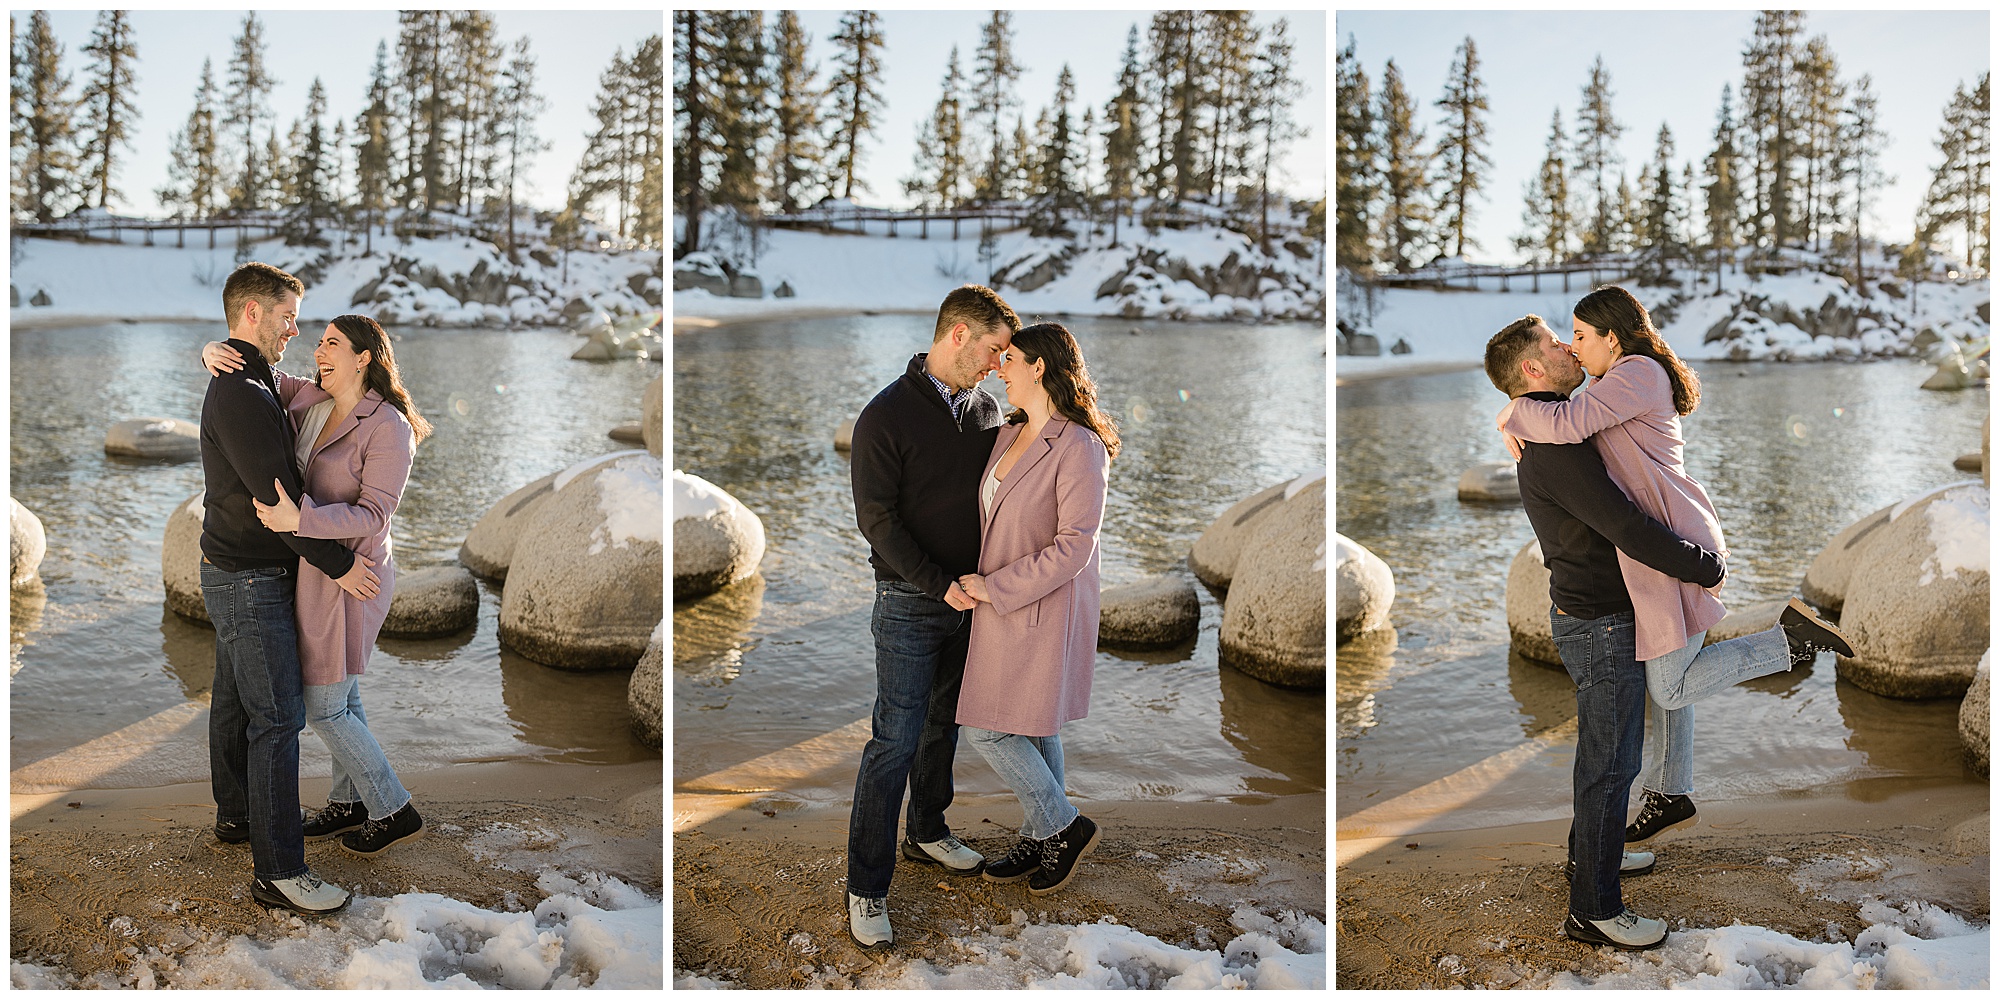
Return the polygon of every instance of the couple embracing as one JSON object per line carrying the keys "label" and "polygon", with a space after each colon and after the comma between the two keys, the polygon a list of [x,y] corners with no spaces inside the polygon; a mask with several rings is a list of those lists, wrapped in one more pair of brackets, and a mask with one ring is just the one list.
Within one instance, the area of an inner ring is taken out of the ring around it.
{"label": "couple embracing", "polygon": [[[1551,632],[1565,668],[1576,685],[1578,732],[1573,778],[1574,812],[1568,848],[1569,901],[1564,933],[1573,940],[1637,951],[1665,942],[1665,921],[1636,914],[1622,902],[1620,879],[1653,871],[1654,854],[1625,848],[1696,821],[1692,790],[1693,704],[1738,683],[1810,664],[1820,651],[1854,654],[1842,634],[1794,597],[1769,630],[1704,646],[1707,631],[1726,614],[1717,594],[1726,576],[1726,549],[1713,503],[1684,467],[1680,419],[1700,402],[1700,379],[1669,348],[1634,295],[1608,285],[1586,295],[1572,310],[1572,342],[1564,344],[1539,316],[1528,315],[1502,329],[1487,344],[1485,370],[1495,387],[1512,398],[1496,422],[1518,464],[1522,501],[1550,572]],[[1629,790],[1645,767],[1642,811],[1626,825]],[[1643,729],[1654,729],[1654,754],[1643,762]],[[1576,396],[1587,372],[1596,381]]]}
{"label": "couple embracing", "polygon": [[[853,428],[851,473],[857,524],[870,546],[876,584],[871,626],[876,648],[877,688],[870,735],[857,773],[847,848],[848,933],[862,948],[884,948],[895,941],[886,899],[899,851],[898,818],[906,782],[910,796],[900,855],[913,861],[1000,883],[1024,880],[1037,896],[1062,889],[1100,838],[1100,829],[1066,798],[1060,726],[1087,714],[1098,629],[1100,556],[1098,542],[1110,462],[1120,447],[1115,424],[1098,407],[1096,389],[1073,336],[1057,323],[1022,326],[1014,311],[991,289],[970,284],[949,292],[939,311],[931,345],[863,409]],[[959,729],[1022,802],[1020,838],[1003,858],[988,860],[953,837],[943,815],[953,798],[952,768]],[[978,385],[997,369],[1013,409],[1003,420],[999,404]]]}

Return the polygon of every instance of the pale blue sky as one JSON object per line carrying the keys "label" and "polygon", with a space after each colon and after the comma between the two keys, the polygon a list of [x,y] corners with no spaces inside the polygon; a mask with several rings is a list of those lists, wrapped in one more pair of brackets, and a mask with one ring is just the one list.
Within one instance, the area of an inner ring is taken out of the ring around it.
{"label": "pale blue sky", "polygon": [[[1335,18],[1333,44],[1337,52],[1352,33],[1373,94],[1379,92],[1384,63],[1393,57],[1419,109],[1429,143],[1439,134],[1437,101],[1458,46],[1468,34],[1475,40],[1491,107],[1489,156],[1496,164],[1483,201],[1474,200],[1474,233],[1481,247],[1467,255],[1478,261],[1517,261],[1511,238],[1521,230],[1522,191],[1543,159],[1552,111],[1560,108],[1566,133],[1574,133],[1576,113],[1592,60],[1601,53],[1611,76],[1613,114],[1627,128],[1620,146],[1636,189],[1639,171],[1651,160],[1662,121],[1673,131],[1678,162],[1698,161],[1710,152],[1722,86],[1728,82],[1739,110],[1743,53],[1752,35],[1756,11],[1612,12],[1431,12],[1341,11]],[[1955,86],[1971,89],[1990,65],[1987,11],[1812,12],[1804,19],[1804,38],[1825,34],[1844,81],[1871,73],[1888,142],[1883,167],[1897,178],[1870,211],[1868,235],[1894,241],[1909,239],[1916,208],[1940,158],[1934,144]]]}
{"label": "pale blue sky", "polygon": [[[991,16],[988,10],[943,12],[880,11],[886,50],[881,91],[886,103],[876,133],[864,146],[863,173],[871,192],[856,198],[864,203],[898,207],[908,205],[900,180],[911,173],[918,125],[936,108],[952,45],[958,46],[961,70],[970,81],[981,25]],[[1150,11],[1014,11],[1012,21],[1017,59],[1026,68],[1015,88],[1020,111],[1031,129],[1040,108],[1053,102],[1056,80],[1064,63],[1070,66],[1079,98],[1072,112],[1080,118],[1084,104],[1101,110],[1113,95],[1129,28],[1138,23],[1142,59]],[[1294,47],[1294,73],[1306,86],[1293,108],[1294,120],[1311,128],[1311,136],[1294,143],[1274,186],[1298,196],[1318,198],[1327,190],[1325,144],[1327,59],[1325,11],[1253,11],[1259,26],[1286,17]],[[799,11],[823,80],[832,72],[833,47],[826,40],[837,31],[842,11]]]}
{"label": "pale blue sky", "polygon": [[[618,49],[628,57],[646,36],[665,33],[664,13],[655,11],[492,11],[498,37],[510,46],[525,33],[537,62],[538,88],[549,104],[538,125],[539,135],[553,145],[536,157],[520,196],[536,207],[558,207],[593,120],[588,110],[599,89],[599,78]],[[171,134],[183,127],[191,110],[204,56],[212,59],[218,90],[226,87],[229,51],[244,19],[244,11],[135,11],[131,12],[138,54],[138,110],[142,116],[117,181],[127,200],[113,210],[153,215],[161,211],[152,191],[166,183]],[[387,40],[393,68],[397,22],[395,10],[352,10],[336,12],[261,11],[268,67],[279,82],[270,98],[281,140],[294,117],[302,117],[311,82],[317,75],[326,87],[330,116],[352,121],[363,107],[377,43]],[[51,10],[49,21],[65,48],[63,66],[73,79],[73,95],[82,85],[83,52],[98,14],[95,10]],[[12,11],[17,32],[25,32],[29,12]]]}

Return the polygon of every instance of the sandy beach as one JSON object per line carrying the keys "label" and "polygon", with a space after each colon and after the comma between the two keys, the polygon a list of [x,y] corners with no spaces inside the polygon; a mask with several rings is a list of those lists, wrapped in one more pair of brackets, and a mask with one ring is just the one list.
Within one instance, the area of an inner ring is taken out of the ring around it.
{"label": "sandy beach", "polygon": [[[847,939],[844,914],[847,813],[844,807],[782,813],[756,802],[674,835],[673,967],[754,988],[857,986],[921,963],[944,968],[978,960],[961,939],[1018,921],[1017,910],[1031,923],[1090,924],[1106,918],[1173,945],[1216,950],[1243,932],[1230,918],[1244,904],[1268,913],[1287,909],[1325,920],[1325,795],[1300,794],[1258,802],[1077,802],[1105,830],[1104,838],[1072,885],[1049,896],[1031,896],[1023,883],[1003,885],[942,875],[938,869],[900,861],[889,898],[899,942],[885,953],[865,953]],[[994,857],[1012,845],[1021,807],[1009,797],[961,798],[949,813],[955,832],[973,848]],[[678,812],[701,796],[676,795]]]}
{"label": "sandy beach", "polygon": [[[1917,899],[1983,922],[1989,914],[1989,799],[1984,783],[1921,784],[1887,779],[1766,798],[1701,803],[1700,824],[1656,839],[1657,869],[1624,882],[1626,904],[1642,914],[1666,919],[1671,932],[1749,924],[1808,941],[1852,941],[1872,920],[1861,913],[1870,898],[1894,904]],[[1500,828],[1337,839],[1335,988],[1542,988],[1562,973],[1591,979],[1672,958],[1674,936],[1662,952],[1631,956],[1570,942],[1557,935],[1568,905],[1562,870],[1567,818]]]}
{"label": "sandy beach", "polygon": [[[317,922],[267,910],[249,898],[251,863],[248,845],[226,845],[213,838],[214,805],[206,782],[143,788],[18,793],[11,796],[11,956],[58,966],[79,977],[119,972],[139,957],[212,951],[221,939],[239,934],[263,943],[298,937]],[[538,874],[551,869],[609,874],[658,899],[662,885],[662,779],[659,761],[603,766],[522,761],[465,764],[401,776],[428,822],[425,836],[372,859],[347,854],[333,841],[306,844],[307,861],[317,874],[364,897],[414,892],[435,893],[493,911],[531,907],[547,893],[537,888]],[[327,778],[304,779],[301,800],[312,807],[325,802]]]}

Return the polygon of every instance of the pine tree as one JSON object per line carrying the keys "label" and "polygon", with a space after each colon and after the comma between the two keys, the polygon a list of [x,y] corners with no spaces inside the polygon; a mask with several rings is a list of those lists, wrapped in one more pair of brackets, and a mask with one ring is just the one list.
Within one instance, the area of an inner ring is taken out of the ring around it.
{"label": "pine tree", "polygon": [[517,193],[519,177],[526,164],[549,145],[536,131],[535,122],[546,107],[546,101],[536,89],[536,61],[531,52],[528,37],[524,36],[515,41],[510,57],[501,70],[499,99],[501,112],[498,140],[504,156],[504,187],[506,223],[506,245],[510,258],[517,260],[516,235]]}
{"label": "pine tree", "polygon": [[1468,35],[1458,50],[1448,75],[1445,94],[1435,105],[1446,113],[1436,153],[1440,170],[1437,180],[1442,186],[1443,228],[1453,240],[1451,255],[1462,257],[1469,241],[1466,234],[1471,214],[1470,199],[1484,187],[1484,171],[1493,166],[1484,149],[1488,142],[1485,116],[1489,109],[1483,83],[1478,76],[1479,64],[1474,40]]}
{"label": "pine tree", "polygon": [[[768,57],[761,11],[731,11],[717,13],[720,46],[715,55],[715,83],[721,95],[712,122],[715,132],[717,170],[712,195],[714,202],[748,211],[756,209],[763,200],[762,182],[764,174],[758,158],[770,129]],[[614,86],[606,79],[607,96]]]}
{"label": "pine tree", "polygon": [[1201,56],[1195,63],[1198,89],[1208,107],[1206,135],[1208,150],[1202,167],[1197,170],[1206,199],[1212,204],[1222,205],[1228,184],[1244,175],[1253,67],[1261,36],[1248,11],[1208,10],[1200,12],[1195,20],[1196,50]]}
{"label": "pine tree", "polygon": [[1077,166],[1076,131],[1071,116],[1071,106],[1075,100],[1075,82],[1068,65],[1064,64],[1058,75],[1054,102],[1049,111],[1049,130],[1047,142],[1037,144],[1042,153],[1041,171],[1042,187],[1054,219],[1050,233],[1068,233],[1066,216],[1078,207],[1079,184]]}
{"label": "pine tree", "polygon": [[356,206],[363,216],[365,245],[364,253],[372,256],[372,236],[390,202],[390,193],[394,175],[394,150],[392,133],[395,117],[387,45],[383,41],[378,46],[368,90],[368,104],[357,119],[354,137],[356,148]]}
{"label": "pine tree", "polygon": [[[821,88],[818,82],[818,68],[807,58],[812,40],[793,11],[779,11],[770,48],[776,63],[771,74],[776,104],[773,126],[772,177],[771,195],[781,212],[794,213],[809,204],[808,193],[824,187],[824,149],[819,145]],[[947,92],[957,94],[949,81],[957,72],[956,51],[954,47]],[[963,145],[961,141],[956,151],[962,160]]]}
{"label": "pine tree", "polygon": [[1271,175],[1278,161],[1279,150],[1294,139],[1304,137],[1307,130],[1295,124],[1291,116],[1291,106],[1302,91],[1304,85],[1292,75],[1293,44],[1290,37],[1288,20],[1281,18],[1271,24],[1268,36],[1255,56],[1246,104],[1250,111],[1245,120],[1245,134],[1256,137],[1261,151],[1255,170],[1259,211],[1260,246],[1268,253],[1270,245],[1269,209]]}
{"label": "pine tree", "polygon": [[1754,240],[1774,253],[1796,239],[1797,231],[1794,165],[1798,143],[1796,133],[1802,102],[1799,80],[1800,47],[1797,39],[1802,30],[1803,14],[1797,11],[1767,10],[1759,13],[1750,47],[1744,53],[1745,130],[1754,138],[1756,183],[1751,227]]}
{"label": "pine tree", "polygon": [[904,182],[905,190],[922,204],[942,208],[952,208],[960,201],[967,174],[962,99],[964,81],[959,65],[958,52],[955,45],[951,50],[939,100],[930,117],[921,123],[917,145],[913,158],[914,173]]}
{"label": "pine tree", "polygon": [[1635,234],[1637,247],[1643,251],[1650,263],[1650,276],[1663,281],[1667,276],[1667,263],[1677,252],[1677,229],[1675,180],[1673,165],[1675,146],[1670,128],[1664,122],[1657,136],[1654,158],[1642,177],[1643,190],[1638,207],[1638,223]]}
{"label": "pine tree", "polygon": [[881,52],[884,45],[879,16],[874,10],[849,11],[840,21],[839,28],[829,39],[836,47],[836,69],[832,79],[831,96],[836,114],[832,144],[835,151],[834,171],[842,183],[842,198],[851,199],[856,188],[867,190],[866,183],[858,179],[862,141],[874,127],[874,117],[881,109]]}
{"label": "pine tree", "polygon": [[1803,145],[1806,167],[1804,198],[1803,232],[1815,250],[1820,249],[1822,234],[1839,225],[1838,211],[1842,183],[1841,168],[1835,156],[1841,112],[1845,103],[1844,87],[1838,79],[1838,66],[1824,35],[1815,37],[1806,43],[1799,62]]}
{"label": "pine tree", "polygon": [[258,126],[273,116],[267,100],[278,81],[266,69],[263,27],[253,11],[246,15],[240,34],[234,39],[228,74],[224,124],[241,137],[243,153],[242,169],[230,192],[231,208],[253,210],[263,207],[271,185],[270,174],[274,164],[267,158],[269,143],[260,145],[257,136]]}
{"label": "pine tree", "polygon": [[1413,257],[1431,242],[1432,200],[1427,187],[1430,157],[1424,150],[1424,134],[1415,121],[1415,108],[1393,59],[1385,65],[1377,113],[1381,126],[1383,166],[1382,243],[1388,260],[1402,274],[1414,269],[1419,262]]}
{"label": "pine tree", "polygon": [[1643,227],[1644,217],[1641,203],[1625,172],[1621,170],[1611,217],[1613,226],[1609,248],[1614,252],[1627,252],[1636,248],[1640,231]]}
{"label": "pine tree", "polygon": [[178,217],[209,218],[222,205],[224,169],[221,159],[216,114],[216,88],[212,72],[212,60],[205,60],[193,107],[185,125],[172,137],[169,169],[169,183],[156,191],[157,198]]}
{"label": "pine tree", "polygon": [[1135,23],[1130,29],[1118,79],[1118,89],[1106,107],[1105,193],[1112,203],[1112,247],[1118,246],[1118,227],[1121,215],[1129,213],[1131,202],[1138,190],[1143,144],[1143,121],[1144,107],[1138,50],[1139,38],[1138,29]]}
{"label": "pine tree", "polygon": [[306,111],[302,126],[295,126],[301,133],[294,157],[288,157],[297,166],[293,187],[297,203],[303,210],[307,232],[312,236],[317,236],[317,220],[331,215],[327,190],[331,177],[328,159],[329,145],[324,123],[327,107],[325,90],[319,78],[315,77],[308,94]]}
{"label": "pine tree", "polygon": [[[596,125],[588,136],[584,153],[572,173],[567,207],[581,219],[599,198],[609,196],[616,225],[611,227],[622,239],[629,237],[635,180],[630,169],[634,161],[628,129],[631,72],[622,48],[616,49],[610,64],[600,76],[600,88],[590,110]],[[725,154],[725,164],[715,194],[717,204],[754,204],[754,171],[730,170],[727,166],[731,154]],[[751,183],[748,191],[737,190],[735,184],[724,185],[732,178],[749,178]]]}
{"label": "pine tree", "polygon": [[1201,141],[1199,116],[1203,97],[1201,82],[1202,64],[1196,48],[1195,11],[1161,11],[1153,16],[1149,39],[1152,73],[1156,80],[1158,138],[1156,160],[1152,171],[1157,195],[1170,192],[1175,205],[1185,200],[1189,193],[1203,188],[1195,155]]}
{"label": "pine tree", "polygon": [[975,186],[974,197],[982,202],[1001,198],[1007,176],[1012,168],[1007,159],[1002,123],[1004,114],[1019,104],[1012,90],[1025,68],[1015,58],[1010,12],[996,9],[981,29],[981,42],[974,56],[972,117],[986,123],[989,140],[986,160]]}
{"label": "pine tree", "polygon": [[1024,119],[1017,114],[1011,140],[1006,149],[1009,172],[1003,179],[1001,198],[1012,200],[1026,200],[1032,194],[1036,167],[1034,148]]}
{"label": "pine tree", "polygon": [[496,157],[493,148],[498,129],[496,124],[500,66],[504,51],[496,39],[497,30],[491,16],[477,10],[455,12],[450,16],[446,58],[449,93],[446,105],[456,137],[452,180],[447,188],[465,216],[473,215],[478,195],[489,187]]}
{"label": "pine tree", "polygon": [[1609,172],[1623,161],[1616,144],[1624,130],[1611,111],[1612,93],[1608,71],[1600,54],[1593,63],[1577,115],[1575,168],[1580,177],[1587,177],[1592,198],[1587,229],[1583,234],[1583,250],[1587,253],[1600,253],[1612,249],[1621,219],[1614,192],[1608,186]]}
{"label": "pine tree", "polygon": [[659,247],[662,243],[665,224],[664,193],[664,135],[661,129],[664,113],[664,62],[663,41],[657,33],[643,39],[628,64],[633,84],[628,127],[633,153],[638,162],[638,180],[632,237],[641,247]]}
{"label": "pine tree", "polygon": [[1990,186],[1990,73],[1983,73],[1969,98],[1963,120],[1967,135],[1966,151],[1967,165],[1964,181],[1968,206],[1968,241],[1977,245],[1977,253],[1968,252],[1968,264],[1983,272],[1990,271],[1991,233]]}
{"label": "pine tree", "polygon": [[1990,261],[1990,212],[1986,193],[1989,175],[1990,143],[1987,123],[1988,103],[1987,77],[1983,74],[1979,85],[1969,92],[1961,82],[1944,112],[1944,123],[1935,144],[1944,159],[1936,168],[1919,213],[1920,227],[1927,235],[1939,233],[1954,224],[1961,226],[1964,238],[1963,259],[1967,268],[1988,268]]}
{"label": "pine tree", "polygon": [[1715,144],[1705,163],[1706,186],[1703,213],[1708,246],[1715,252],[1717,288],[1721,283],[1721,268],[1724,255],[1740,245],[1741,191],[1739,177],[1739,157],[1736,146],[1738,129],[1731,106],[1731,89],[1725,83],[1714,138]]}
{"label": "pine tree", "polygon": [[1335,122],[1336,176],[1335,207],[1336,211],[1335,258],[1338,266],[1354,271],[1365,271],[1375,263],[1372,208],[1379,188],[1379,154],[1369,80],[1355,52],[1355,38],[1351,33],[1346,44],[1337,55],[1336,69]]}
{"label": "pine tree", "polygon": [[110,200],[123,196],[113,185],[117,170],[116,149],[121,146],[131,149],[131,129],[140,116],[133,103],[137,55],[128,11],[100,11],[90,42],[81,50],[90,56],[82,93],[83,164],[88,192],[99,208],[108,208]]}
{"label": "pine tree", "polygon": [[396,90],[405,149],[397,180],[398,200],[403,207],[420,209],[426,219],[439,206],[449,202],[443,172],[446,156],[447,100],[448,84],[445,52],[450,19],[447,12],[431,10],[399,11]]}
{"label": "pine tree", "polygon": [[31,12],[28,35],[17,44],[12,76],[13,133],[23,153],[15,160],[14,203],[16,215],[47,223],[66,213],[72,205],[76,188],[73,115],[74,105],[68,94],[71,80],[62,71],[63,46],[56,39],[44,11]]}
{"label": "pine tree", "polygon": [[[265,207],[283,209],[286,205],[287,188],[292,167],[291,159],[286,156],[274,122],[267,131],[260,158],[268,168],[261,174],[262,186],[255,196],[254,204]],[[239,243],[239,252],[243,249]]]}
{"label": "pine tree", "polygon": [[1543,161],[1535,176],[1526,184],[1523,232],[1515,239],[1515,247],[1551,265],[1562,262],[1568,255],[1574,226],[1569,188],[1569,172],[1565,157],[1568,145],[1557,107],[1552,115],[1551,129]]}
{"label": "pine tree", "polygon": [[692,10],[675,10],[675,147],[677,155],[674,192],[681,228],[674,252],[677,258],[701,247],[701,219],[708,206],[709,165],[719,156],[716,122],[721,113],[721,95],[718,85],[721,43],[718,14]]}

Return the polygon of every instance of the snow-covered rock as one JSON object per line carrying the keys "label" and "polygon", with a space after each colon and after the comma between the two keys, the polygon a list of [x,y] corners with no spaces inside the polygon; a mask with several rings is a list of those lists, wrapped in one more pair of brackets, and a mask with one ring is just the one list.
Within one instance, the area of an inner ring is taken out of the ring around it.
{"label": "snow-covered rock", "polygon": [[552,493],[556,474],[550,473],[510,493],[493,506],[469,531],[459,553],[459,562],[478,575],[503,580],[507,577],[510,563],[522,530]]}
{"label": "snow-covered rock", "polygon": [[1286,498],[1245,538],[1225,605],[1219,640],[1221,663],[1267,683],[1294,688],[1324,688],[1326,667],[1327,538],[1325,525],[1326,481],[1323,475]]}
{"label": "snow-covered rock", "polygon": [[167,608],[182,616],[206,623],[210,621],[203,601],[200,584],[201,540],[205,492],[200,492],[176,507],[170,514],[165,527],[162,546],[162,580]]}
{"label": "snow-covered rock", "polygon": [[541,664],[577,670],[629,668],[636,665],[661,618],[663,565],[661,461],[642,451],[613,453],[584,461],[555,475],[552,492],[522,528],[508,571],[500,613],[500,640],[504,645]]}
{"label": "snow-covered rock", "polygon": [[1804,600],[1825,612],[1838,616],[1846,600],[1852,575],[1859,564],[1862,554],[1888,521],[1892,505],[1873,512],[1839,532],[1810,564],[1801,584],[1801,595]]}
{"label": "snow-covered rock", "polygon": [[1198,629],[1200,613],[1198,597],[1192,583],[1178,572],[1147,577],[1133,583],[1102,590],[1100,606],[1099,645],[1114,648],[1149,649],[1175,646],[1194,637]]}
{"label": "snow-covered rock", "polygon": [[663,642],[664,620],[655,628],[643,654],[628,682],[628,706],[635,730],[643,742],[656,748],[662,746],[664,729]]}
{"label": "snow-covered rock", "polygon": [[199,425],[193,422],[169,417],[150,417],[123,420],[113,424],[107,431],[103,447],[106,454],[131,458],[183,461],[200,458]]}
{"label": "snow-covered rock", "polygon": [[1457,487],[1457,498],[1462,501],[1495,501],[1516,502],[1520,500],[1520,494],[1517,463],[1510,461],[1490,461],[1477,464],[1462,474]]}
{"label": "snow-covered rock", "polygon": [[39,566],[46,553],[46,538],[43,526],[36,515],[10,496],[9,527],[10,557],[10,589],[31,589],[39,585]]}
{"label": "snow-covered rock", "polygon": [[383,636],[421,638],[450,635],[476,624],[479,602],[478,588],[472,574],[461,566],[434,566],[397,572],[391,606],[381,629]]}
{"label": "snow-covered rock", "polygon": [[1967,752],[1968,763],[1980,774],[1988,774],[1990,770],[1990,690],[1991,686],[1990,647],[1981,657],[1975,670],[1972,682],[1960,707],[1958,729],[1961,740]]}
{"label": "snow-covered rock", "polygon": [[1230,586],[1244,542],[1274,508],[1296,493],[1298,488],[1313,477],[1324,477],[1324,470],[1316,470],[1298,478],[1272,486],[1238,502],[1227,509],[1198,537],[1190,552],[1189,564],[1198,579],[1212,587],[1224,590]]}
{"label": "snow-covered rock", "polygon": [[1989,493],[1979,482],[1947,487],[1911,498],[1891,509],[1888,522],[1867,545],[1853,573],[1839,623],[1857,655],[1836,660],[1840,676],[1870,692],[1900,699],[1960,696],[1970,684],[1977,661],[1989,646]]}
{"label": "snow-covered rock", "polygon": [[674,560],[674,593],[676,601],[705,596],[755,573],[765,551],[765,536],[761,519],[733,496],[703,478],[674,469],[673,478]]}
{"label": "snow-covered rock", "polygon": [[1554,643],[1549,619],[1551,575],[1544,562],[1539,539],[1530,541],[1519,550],[1510,565],[1505,592],[1506,614],[1512,649],[1528,660],[1560,668],[1562,659]]}
{"label": "snow-covered rock", "polygon": [[1335,565],[1336,619],[1337,643],[1345,643],[1364,633],[1378,629],[1388,624],[1389,611],[1394,599],[1393,573],[1386,563],[1369,550],[1337,532],[1334,536],[1336,551]]}

